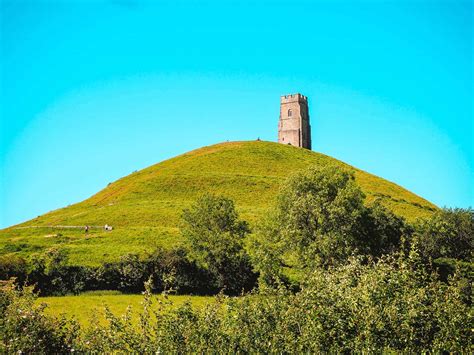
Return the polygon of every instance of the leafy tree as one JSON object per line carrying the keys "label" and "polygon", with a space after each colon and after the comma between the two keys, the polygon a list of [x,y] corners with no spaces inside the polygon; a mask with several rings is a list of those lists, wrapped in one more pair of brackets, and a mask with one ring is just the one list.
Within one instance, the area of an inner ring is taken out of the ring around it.
{"label": "leafy tree", "polygon": [[280,234],[288,248],[296,254],[300,262],[305,266],[310,266],[316,264],[328,265],[344,259],[355,251],[365,247],[358,239],[361,229],[361,221],[364,211],[364,195],[355,182],[353,174],[334,166],[322,167],[316,166],[293,176],[283,187],[277,205]]}
{"label": "leafy tree", "polygon": [[321,266],[327,267],[345,262],[350,255],[357,254],[380,256],[394,251],[399,248],[401,237],[405,234],[409,234],[410,230],[402,218],[396,216],[377,202],[368,208],[364,204],[364,195],[356,183],[352,172],[335,166],[314,166],[290,177],[282,187],[275,209],[262,224],[256,236],[252,238],[251,249],[252,261],[259,272],[261,283],[274,284],[276,280],[283,280],[282,269],[287,266],[295,266],[299,269],[310,269]]}
{"label": "leafy tree", "polygon": [[31,269],[29,276],[31,280],[35,282],[38,289],[42,294],[53,294],[58,295],[65,294],[68,290],[67,284],[68,282],[68,266],[67,268],[68,254],[64,249],[52,247],[43,254],[35,257],[30,265]]}
{"label": "leafy tree", "polygon": [[355,183],[353,174],[334,166],[323,167],[314,166],[289,178],[287,182],[282,187],[273,216],[263,229],[263,239],[269,241],[263,244],[282,247],[280,251],[275,251],[275,256],[280,258],[286,253],[290,253],[299,267],[313,267],[319,265],[329,266],[345,259],[354,252],[365,250],[368,246],[363,244],[361,239],[362,221],[365,211],[363,203],[364,195]]}
{"label": "leafy tree", "polygon": [[279,226],[280,225],[278,217],[275,213],[270,213],[259,223],[257,232],[249,237],[249,251],[253,267],[259,272],[259,287],[261,291],[268,286],[271,288],[275,287],[282,282],[288,285],[289,281],[282,269],[287,266],[284,260],[285,252],[287,248],[285,241],[281,238]]}
{"label": "leafy tree", "polygon": [[215,278],[216,286],[228,293],[237,293],[252,286],[255,276],[252,271],[248,256],[243,247],[243,240],[250,231],[247,222],[240,220],[233,201],[225,197],[207,194],[199,198],[191,208],[184,210],[183,215],[182,233],[186,240],[191,256],[198,264],[211,272]]}

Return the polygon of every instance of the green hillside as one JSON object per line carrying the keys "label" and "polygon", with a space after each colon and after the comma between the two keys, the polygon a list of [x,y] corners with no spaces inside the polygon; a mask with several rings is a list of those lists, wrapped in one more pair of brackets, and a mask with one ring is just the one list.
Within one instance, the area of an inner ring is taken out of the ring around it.
{"label": "green hillside", "polygon": [[[107,260],[113,260],[128,252],[147,252],[158,246],[170,247],[181,242],[178,226],[182,209],[188,206],[201,194],[207,191],[225,195],[233,199],[243,218],[253,223],[263,215],[274,199],[280,184],[290,173],[313,164],[325,165],[330,163],[348,167],[348,165],[325,155],[299,148],[268,142],[253,141],[224,143],[198,149],[154,165],[118,180],[85,201],[45,214],[25,223],[0,231],[0,254],[16,253],[26,257],[54,245],[59,245],[69,251],[72,264],[94,265]],[[368,203],[379,198],[386,207],[410,220],[429,215],[437,207],[422,198],[391,182],[354,168],[357,181],[366,195]],[[106,224],[113,225],[114,231],[106,232],[98,227]],[[86,235],[80,226],[87,225],[96,226]]]}

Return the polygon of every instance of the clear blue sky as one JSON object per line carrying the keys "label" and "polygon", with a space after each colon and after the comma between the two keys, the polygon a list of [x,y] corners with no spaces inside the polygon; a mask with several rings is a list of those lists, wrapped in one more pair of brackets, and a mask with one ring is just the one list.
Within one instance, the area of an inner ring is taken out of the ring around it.
{"label": "clear blue sky", "polygon": [[442,0],[356,1],[178,1],[116,0],[112,1],[0,0],[1,133],[0,140],[0,227],[5,227],[84,199],[103,188],[109,183],[136,170],[195,148],[227,140],[276,140],[280,94],[300,92],[309,97],[314,149],[397,183],[441,206],[473,206],[474,163],[473,144],[473,10],[471,1]]}

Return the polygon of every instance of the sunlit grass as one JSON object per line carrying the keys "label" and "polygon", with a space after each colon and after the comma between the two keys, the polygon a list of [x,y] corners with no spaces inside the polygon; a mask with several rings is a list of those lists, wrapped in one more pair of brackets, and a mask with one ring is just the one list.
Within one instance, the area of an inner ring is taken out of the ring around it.
{"label": "sunlit grass", "polygon": [[[105,324],[105,306],[106,304],[115,316],[122,316],[126,312],[128,307],[131,307],[134,322],[138,320],[138,315],[142,309],[142,304],[144,296],[140,294],[121,294],[117,291],[98,291],[96,292],[89,292],[76,296],[46,297],[42,297],[38,298],[37,303],[43,303],[47,305],[45,310],[46,314],[55,316],[64,315],[68,318],[73,318],[78,321],[81,325],[87,327],[91,325],[91,321],[95,316],[100,324]],[[171,307],[177,307],[187,301],[191,303],[193,307],[204,307],[215,299],[213,297],[199,296],[192,296],[170,295],[166,297],[159,295],[153,295],[155,305],[160,301],[163,305],[164,309]]]}

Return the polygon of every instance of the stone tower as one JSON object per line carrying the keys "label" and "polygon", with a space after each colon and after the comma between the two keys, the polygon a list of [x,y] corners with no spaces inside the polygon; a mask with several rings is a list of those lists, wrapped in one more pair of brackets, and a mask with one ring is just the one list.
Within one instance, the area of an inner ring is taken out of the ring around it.
{"label": "stone tower", "polygon": [[298,93],[296,94],[281,96],[280,101],[280,113],[278,131],[278,142],[284,144],[289,144],[298,147],[302,147],[311,150],[311,130],[309,120],[307,97],[306,97]]}

